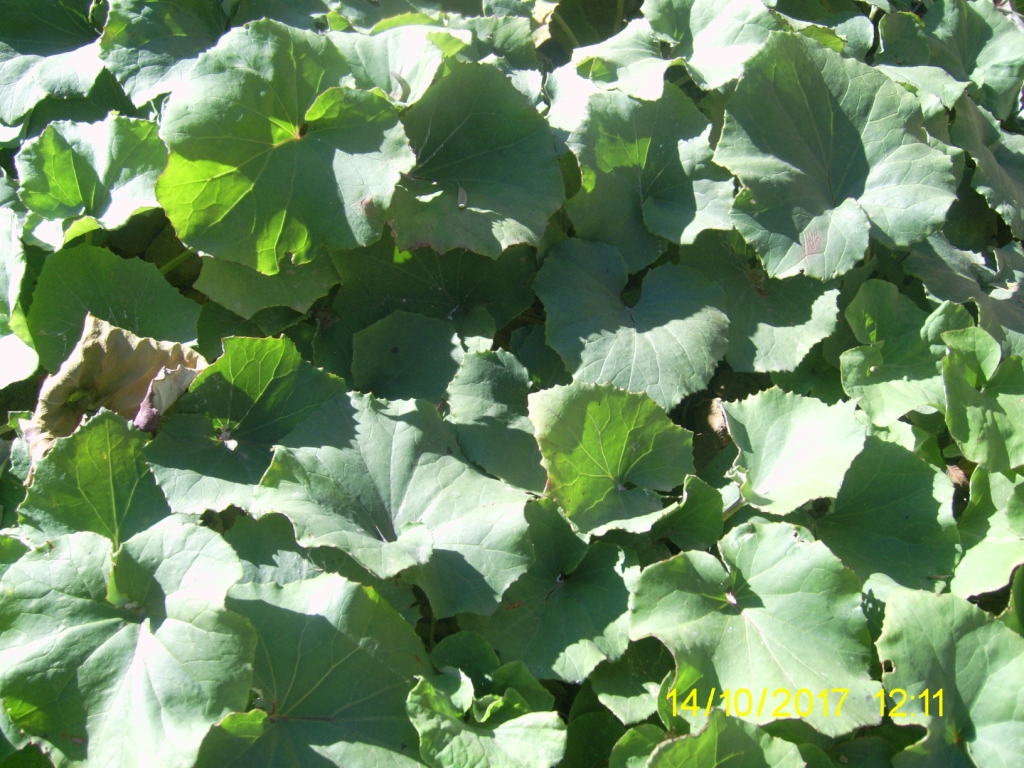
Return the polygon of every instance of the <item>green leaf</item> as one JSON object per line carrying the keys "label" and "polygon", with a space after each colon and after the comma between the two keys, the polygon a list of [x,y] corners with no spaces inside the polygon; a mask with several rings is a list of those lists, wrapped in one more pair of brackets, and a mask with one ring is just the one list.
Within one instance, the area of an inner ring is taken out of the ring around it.
{"label": "green leaf", "polygon": [[460,626],[479,633],[492,645],[504,661],[521,660],[533,675],[541,679],[554,678],[568,682],[582,682],[601,661],[619,658],[627,648],[628,597],[640,571],[633,554],[606,542],[595,542],[588,546],[577,537],[552,504],[529,504],[527,511],[536,560],[503,596],[499,609],[489,616],[459,615]]}
{"label": "green leaf", "polygon": [[498,69],[489,65],[450,63],[451,72],[429,88],[422,98],[403,114],[403,122],[418,160],[398,189],[388,216],[401,250],[428,246],[442,253],[454,248],[463,248],[495,258],[507,247],[520,243],[537,245],[550,217],[564,202],[563,184],[549,126]]}
{"label": "green leaf", "polygon": [[698,549],[705,550],[711,548],[723,535],[723,496],[721,492],[696,476],[688,476],[684,482],[682,500],[666,509],[664,516],[656,522],[650,534],[656,538],[668,538],[679,550]]}
{"label": "green leaf", "polygon": [[602,707],[594,711],[589,711],[575,716],[570,715],[567,731],[566,755],[559,768],[587,768],[605,765],[615,744],[624,735],[625,729],[613,715]]}
{"label": "green leaf", "polygon": [[756,53],[768,39],[770,32],[784,28],[776,16],[757,0],[645,0],[642,10],[654,30],[679,44],[672,51],[686,62],[687,70],[698,86],[706,90],[714,90],[742,76],[744,63]]}
{"label": "green leaf", "polygon": [[710,768],[725,766],[729,768],[804,768],[805,764],[796,745],[770,735],[761,729],[726,715],[715,709],[703,730],[698,733],[663,741],[654,749],[646,764],[650,768],[681,768],[692,765]]}
{"label": "green leaf", "polygon": [[665,731],[656,725],[649,723],[644,723],[630,729],[616,742],[610,755],[608,764],[609,768],[644,768],[647,763],[647,759],[655,748],[666,736]]}
{"label": "green leaf", "polygon": [[968,459],[995,472],[1005,472],[1024,464],[1024,361],[1016,355],[1004,359],[995,372],[987,382],[976,381],[976,374],[971,370],[969,359],[955,352],[943,359],[943,380],[947,405],[946,420],[950,433]]}
{"label": "green leaf", "polygon": [[560,761],[565,750],[565,727],[558,715],[552,712],[529,713],[495,724],[467,722],[449,697],[426,678],[421,678],[409,694],[407,708],[420,737],[420,752],[426,764],[439,768],[460,768],[467,765],[484,765],[496,768],[550,768]]}
{"label": "green leaf", "polygon": [[773,33],[764,47],[745,64],[744,75],[726,107],[726,121],[713,160],[736,174],[747,189],[736,202],[734,221],[746,240],[757,247],[770,277],[785,277],[802,272],[826,280],[846,273],[865,256],[869,232],[887,244],[904,247],[924,239],[940,228],[956,192],[952,158],[927,144],[919,106],[913,96],[874,69],[818,45],[801,34]]}
{"label": "green leaf", "polygon": [[[1004,131],[989,112],[964,96],[956,103],[956,120],[950,128],[950,137],[955,144],[968,152],[977,165],[971,180],[972,185],[1000,215],[1017,238],[1024,238],[1024,137]],[[1024,46],[1024,34],[1020,43]]]}
{"label": "green leaf", "polygon": [[966,598],[1002,589],[1010,582],[1014,569],[1024,563],[1024,486],[1004,475],[979,467],[971,474],[970,489],[970,502],[957,522],[965,551],[949,587],[953,594]]}
{"label": "green leaf", "polygon": [[459,611],[492,612],[508,586],[525,571],[531,557],[523,510],[527,494],[476,472],[461,456],[452,429],[442,422],[431,404],[422,401],[389,403],[356,394],[329,401],[280,444],[257,492],[253,509],[259,514],[273,510],[289,516],[296,529],[296,538],[302,546],[325,545],[338,547],[381,579],[418,565],[407,577],[427,593],[436,617],[447,617]]}
{"label": "green leaf", "polygon": [[529,418],[527,397],[532,385],[528,371],[511,353],[499,350],[467,354],[458,372],[448,387],[447,397],[451,411],[450,418],[455,422],[460,445],[468,458],[481,466],[485,471],[518,487],[537,492],[543,491],[547,479]]}
{"label": "green leaf", "polygon": [[879,573],[908,588],[935,591],[944,589],[961,550],[957,526],[953,518],[953,485],[944,472],[922,460],[901,446],[869,436],[862,453],[851,464],[833,510],[813,524],[814,533],[865,582],[872,574]]}
{"label": "green leaf", "polygon": [[241,317],[248,319],[263,309],[282,306],[305,313],[317,299],[327,294],[329,289],[339,281],[339,275],[328,259],[318,259],[309,264],[295,265],[286,263],[276,275],[265,275],[255,270],[227,260],[205,257],[202,262],[202,270],[194,285],[196,289]]}
{"label": "green leaf", "polygon": [[1011,584],[1011,591],[1009,603],[1005,612],[1000,616],[1000,620],[1018,634],[1024,637],[1024,623],[1022,623],[1021,615],[1024,610],[1024,569],[1018,569]]}
{"label": "green leaf", "polygon": [[972,319],[963,307],[946,303],[928,315],[891,283],[873,279],[865,282],[845,311],[846,318],[858,341],[863,345],[843,352],[840,361],[844,389],[878,426],[889,426],[911,410],[932,408],[943,409],[946,402],[941,380],[942,360],[946,345],[942,338],[944,332],[972,326]]}
{"label": "green leaf", "polygon": [[412,168],[414,159],[395,111],[383,94],[339,86],[348,69],[341,54],[328,39],[270,21],[259,21],[227,33],[216,46],[200,56],[187,81],[175,89],[164,110],[159,133],[171,150],[168,166],[157,185],[157,196],[183,243],[194,249],[273,275],[285,264],[303,264],[328,249],[352,248],[378,240],[399,174]]}
{"label": "green leaf", "polygon": [[708,280],[720,284],[726,293],[726,313],[729,319],[729,347],[725,357],[733,370],[743,372],[793,371],[798,366],[814,345],[832,334],[836,327],[839,291],[813,279],[797,276],[782,280],[769,278],[757,258],[735,234],[704,236],[691,247],[681,248],[680,264],[701,272]]}
{"label": "green leaf", "polygon": [[221,3],[202,0],[110,0],[110,7],[100,43],[101,56],[107,69],[112,72],[134,103],[140,106],[181,86],[187,79],[198,55],[213,45],[229,25]]}
{"label": "green leaf", "polygon": [[426,248],[409,251],[399,251],[386,231],[381,240],[368,249],[337,252],[330,255],[343,281],[332,308],[352,331],[361,330],[398,309],[452,322],[461,328],[476,308],[482,307],[493,317],[498,327],[502,327],[530,306],[535,298],[529,287],[536,269],[532,249],[524,246],[510,248],[494,259],[460,249],[441,254]]}
{"label": "green leaf", "polygon": [[389,233],[385,233],[379,242],[365,249],[338,252],[331,255],[342,282],[331,306],[331,313],[320,322],[315,342],[317,363],[340,375],[351,376],[352,334],[366,328],[397,309],[451,322],[465,337],[482,313],[489,314],[499,329],[529,307],[535,299],[529,284],[536,270],[532,248],[517,246],[506,250],[496,259],[458,249],[442,255],[426,247],[410,252],[397,250]]}
{"label": "green leaf", "polygon": [[164,341],[190,343],[195,340],[200,305],[185,298],[167,283],[156,267],[138,259],[122,259],[106,249],[83,245],[47,255],[26,320],[43,366],[54,373],[69,356],[82,334],[83,324],[88,313],[139,336]]}
{"label": "green leaf", "polygon": [[[980,609],[953,595],[932,595],[918,591],[902,591],[888,598],[882,635],[877,642],[879,658],[895,670],[882,676],[887,693],[902,688],[908,697],[902,711],[912,723],[928,728],[927,737],[900,753],[893,762],[900,768],[941,765],[1011,767],[1024,746],[1024,728],[1020,716],[1020,693],[1024,672],[1024,640]],[[926,688],[929,693],[929,714],[925,714],[923,692]],[[943,712],[939,716],[937,692],[942,691]],[[890,706],[900,702],[898,696],[887,700]]]}
{"label": "green leaf", "polygon": [[606,242],[618,248],[632,273],[655,261],[663,249],[659,236],[677,243],[692,243],[700,232],[709,229],[730,229],[729,211],[734,189],[730,175],[712,163],[711,123],[677,87],[669,85],[657,101],[643,102],[618,92],[597,92],[588,99],[585,117],[566,142],[579,160],[583,188],[565,206],[579,237]]}
{"label": "green leaf", "polygon": [[475,690],[481,691],[488,685],[490,677],[502,664],[485,639],[478,632],[460,631],[443,639],[431,650],[431,658],[436,668],[440,670],[450,667],[463,671],[469,677]]}
{"label": "green leaf", "polygon": [[114,548],[170,513],[166,502],[144,460],[142,450],[147,438],[118,415],[108,410],[102,410],[70,436],[58,439],[49,454],[37,463],[33,481],[19,510],[21,519],[52,537],[80,531],[89,531],[103,535],[112,541]]}
{"label": "green leaf", "polygon": [[0,122],[12,125],[20,123],[39,102],[51,96],[64,99],[87,95],[103,69],[98,47],[92,43],[100,34],[89,19],[90,0],[12,0],[4,6],[4,23],[0,31]]}
{"label": "green leaf", "polygon": [[936,235],[915,247],[903,263],[904,271],[922,280],[931,295],[937,299],[965,303],[971,301],[978,306],[978,324],[998,341],[1006,354],[1024,355],[1024,314],[1019,301],[1019,288],[1011,274],[1005,279],[998,279],[995,273],[987,267],[983,255],[955,247],[944,236]]}
{"label": "green leaf", "polygon": [[645,392],[664,409],[671,409],[689,394],[702,390],[711,378],[716,365],[727,349],[727,320],[723,290],[688,268],[670,263],[654,268],[644,276],[641,296],[632,307],[623,301],[622,292],[627,283],[627,268],[616,249],[603,244],[573,239],[552,246],[534,285],[547,310],[547,341],[560,355],[577,380],[602,384],[609,383],[632,392]]}
{"label": "green leaf", "polygon": [[[101,123],[56,122],[50,124],[39,137],[25,142],[15,159],[21,184],[19,195],[28,209],[47,219],[68,219],[91,217],[107,230],[122,227],[135,212],[158,207],[154,184],[167,163],[167,150],[157,135],[157,125],[152,122],[121,117],[109,117]],[[64,221],[65,231],[71,222]]]}
{"label": "green leaf", "polygon": [[416,733],[405,712],[404,701],[413,686],[413,676],[427,674],[426,653],[411,627],[372,590],[331,573],[313,579],[285,584],[240,584],[232,589],[226,605],[250,621],[259,639],[253,683],[259,694],[256,704],[269,713],[256,740],[242,738],[236,729],[214,728],[205,741],[196,768],[305,766],[386,765],[405,768],[416,765]]}
{"label": "green leaf", "polygon": [[[672,652],[678,667],[675,689],[680,700],[696,687],[698,701],[706,701],[712,686],[718,691],[748,689],[757,700],[762,689],[796,691],[802,687],[814,691],[849,688],[839,717],[832,708],[826,718],[818,708],[803,720],[823,734],[835,736],[880,721],[872,695],[880,686],[869,677],[870,648],[866,621],[861,610],[860,581],[820,542],[815,542],[807,530],[790,524],[751,522],[733,528],[718,544],[723,563],[704,552],[685,552],[644,570],[631,603],[630,638],[658,637]],[[765,724],[779,718],[771,707],[742,717],[749,723]],[[695,721],[704,721],[703,709]]]}
{"label": "green leaf", "polygon": [[878,64],[876,68],[917,96],[921,106],[923,115],[927,121],[939,116],[949,118],[945,111],[953,109],[969,84],[955,79],[941,68],[933,66],[895,66],[887,64]]}
{"label": "green leaf", "polygon": [[633,98],[650,101],[661,99],[664,83],[664,74],[673,62],[662,58],[660,43],[646,19],[635,19],[614,36],[598,44],[575,49],[572,53],[572,63],[580,74],[603,86],[616,89]]}
{"label": "green leaf", "polygon": [[730,432],[740,451],[736,464],[743,481],[741,491],[748,503],[770,514],[785,514],[807,502],[822,497],[835,497],[854,458],[860,453],[865,441],[865,428],[854,415],[854,403],[848,402],[830,406],[818,400],[773,388],[737,402],[723,403]]}
{"label": "green leaf", "polygon": [[177,413],[169,418],[156,439],[145,449],[146,457],[173,511],[197,514],[209,509],[219,511],[232,504],[247,509],[255,486],[271,462],[271,448],[323,403],[343,391],[343,382],[303,361],[290,339],[228,338],[224,342],[224,354],[195,381],[191,391],[177,402]]}
{"label": "green leaf", "polygon": [[352,381],[356,389],[371,392],[383,399],[423,399],[436,403],[444,397],[446,389],[462,362],[464,351],[454,327],[450,322],[399,310],[353,335]]}
{"label": "green leaf", "polygon": [[615,661],[603,661],[594,671],[590,677],[592,687],[599,700],[626,726],[641,722],[657,712],[657,699],[661,683],[665,676],[674,671],[674,661],[664,645],[654,638],[646,638],[629,645],[625,653]]}
{"label": "green leaf", "polygon": [[111,541],[90,531],[63,536],[25,555],[2,576],[0,610],[0,691],[9,714],[22,730],[45,739],[65,759],[131,767],[148,765],[190,768],[208,728],[229,712],[245,707],[251,681],[255,637],[246,620],[224,609],[224,592],[241,576],[241,567],[228,545],[214,532],[173,516],[128,540],[112,559]]}
{"label": "green leaf", "polygon": [[979,104],[995,114],[998,119],[1005,119],[1013,111],[1024,80],[1024,35],[990,0],[938,0],[931,5],[921,21],[910,14],[898,14],[883,18],[879,27],[881,47],[877,62],[904,65],[933,65],[941,67],[958,80],[972,82],[977,89],[975,99]]}
{"label": "green leaf", "polygon": [[444,52],[432,39],[445,33],[436,27],[423,25],[408,25],[385,30],[376,34],[338,33],[331,38],[344,55],[358,87],[368,90],[378,88],[399,105],[410,105],[419,100],[433,81],[444,60]]}
{"label": "green leaf", "polygon": [[615,528],[636,532],[646,531],[664,514],[662,498],[654,491],[667,492],[683,484],[686,475],[693,472],[692,433],[673,424],[662,409],[645,395],[628,393],[608,385],[598,386],[578,382],[567,386],[558,386],[529,395],[529,411],[548,476],[547,494],[562,507],[575,529],[596,535]]}
{"label": "green leaf", "polygon": [[38,356],[32,346],[19,333],[16,329],[24,331],[24,316],[20,306],[20,297],[26,270],[25,254],[19,235],[19,223],[17,214],[9,208],[0,208],[0,358],[5,361],[0,374],[0,390],[33,374],[39,365]]}

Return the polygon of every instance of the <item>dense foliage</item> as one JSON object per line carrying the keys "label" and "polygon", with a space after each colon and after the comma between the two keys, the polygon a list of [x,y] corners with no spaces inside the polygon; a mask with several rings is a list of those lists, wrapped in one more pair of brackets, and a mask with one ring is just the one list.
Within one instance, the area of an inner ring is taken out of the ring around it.
{"label": "dense foliage", "polygon": [[402,768],[684,768],[1016,768],[1024,757],[1024,144],[1024,20],[1009,0],[426,0],[4,0],[0,9],[0,404],[0,768]]}

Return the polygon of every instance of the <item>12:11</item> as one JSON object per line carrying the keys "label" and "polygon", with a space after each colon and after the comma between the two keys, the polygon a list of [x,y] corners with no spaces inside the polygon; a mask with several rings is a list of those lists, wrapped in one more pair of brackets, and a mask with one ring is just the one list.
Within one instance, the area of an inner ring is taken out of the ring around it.
{"label": "12:11", "polygon": [[[900,701],[888,711],[888,717],[913,717],[916,713],[908,713],[899,711],[907,702],[917,699],[923,703],[923,716],[930,716],[930,699],[935,698],[938,703],[937,710],[938,717],[943,717],[943,692],[941,688],[933,692],[924,688],[918,696],[908,695],[904,689],[896,688],[888,692],[890,697],[894,699],[901,697]],[[885,701],[886,691],[881,690],[873,696],[879,700],[881,716],[885,717]]]}

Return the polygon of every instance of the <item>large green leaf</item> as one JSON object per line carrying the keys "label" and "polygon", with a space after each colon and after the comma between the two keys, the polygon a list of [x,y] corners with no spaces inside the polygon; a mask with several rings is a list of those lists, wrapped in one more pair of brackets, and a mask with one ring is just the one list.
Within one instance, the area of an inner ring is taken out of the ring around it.
{"label": "large green leaf", "polygon": [[0,29],[0,123],[17,124],[42,100],[50,96],[64,98],[85,96],[90,90],[103,68],[97,45],[93,44],[99,33],[90,20],[90,0],[11,0],[4,5],[4,22]]}
{"label": "large green leaf", "polygon": [[870,67],[825,48],[803,35],[773,32],[765,46],[746,63],[743,77],[726,107],[726,121],[713,159],[737,175],[745,188],[737,202],[734,217],[737,228],[762,253],[769,276],[784,277],[802,272],[826,280],[845,273],[864,257],[870,233],[891,245],[906,246],[926,238],[940,227],[955,196],[956,183],[951,156],[927,143],[918,102],[910,93]]}
{"label": "large green leaf", "polygon": [[843,352],[840,358],[843,388],[878,426],[889,426],[911,410],[932,408],[943,409],[945,405],[941,373],[945,344],[941,336],[943,332],[972,326],[972,319],[963,307],[946,303],[928,315],[891,283],[873,279],[865,282],[845,311],[845,316],[856,338],[862,345]]}
{"label": "large green leaf", "polygon": [[712,234],[702,237],[691,247],[681,248],[680,263],[702,273],[709,281],[716,282],[726,291],[726,314],[729,319],[729,347],[725,358],[733,370],[751,372],[790,371],[796,368],[813,346],[832,334],[836,327],[838,290],[805,276],[796,276],[783,280],[768,278],[757,257],[735,232],[724,234]]}
{"label": "large green leaf", "polygon": [[958,80],[972,82],[977,90],[975,99],[1000,119],[1005,119],[1014,109],[1024,78],[1024,34],[989,0],[936,0],[920,20],[911,14],[896,14],[883,18],[879,28],[882,51],[878,57],[878,62],[905,65],[933,65],[941,67]]}
{"label": "large green leaf", "polygon": [[509,585],[526,570],[532,556],[523,511],[527,494],[477,472],[460,455],[453,430],[441,421],[432,405],[422,401],[389,403],[355,394],[328,401],[282,442],[255,496],[254,512],[280,511],[293,521],[299,544],[336,546],[380,578],[417,566],[408,577],[428,594],[435,616],[444,617],[460,611],[491,612]]}
{"label": "large green leaf", "polygon": [[168,506],[143,458],[142,447],[148,441],[142,432],[131,426],[120,416],[108,410],[102,410],[70,436],[57,439],[53,449],[36,464],[33,482],[18,512],[22,519],[51,537],[81,531],[99,533],[110,539],[115,549],[123,542],[169,514]]}
{"label": "large green leaf", "polygon": [[458,372],[448,386],[447,397],[451,411],[450,416],[457,426],[458,440],[467,457],[490,473],[518,487],[537,492],[543,492],[546,477],[528,413],[527,397],[532,385],[528,371],[512,354],[499,349],[466,355]]}
{"label": "large green leaf", "polygon": [[947,583],[960,552],[960,539],[953,516],[953,485],[944,472],[922,460],[900,445],[869,436],[862,453],[851,464],[832,510],[812,525],[815,534],[850,568],[865,582],[872,574],[883,574],[904,587],[940,592]]}
{"label": "large green leaf", "polygon": [[354,331],[361,330],[398,309],[453,322],[461,328],[478,308],[483,308],[493,317],[498,327],[502,327],[530,306],[535,298],[529,287],[536,269],[533,250],[524,246],[509,248],[495,260],[460,248],[442,255],[428,248],[399,251],[387,231],[381,240],[370,248],[332,253],[332,259],[343,281],[332,307],[344,324]]}
{"label": "large green leaf", "polygon": [[606,242],[617,247],[632,273],[655,261],[663,249],[659,236],[677,243],[691,243],[703,229],[730,229],[729,211],[734,191],[731,175],[712,163],[711,124],[677,87],[668,85],[657,101],[643,102],[619,92],[597,92],[588,99],[585,117],[566,141],[579,160],[583,188],[567,203],[566,209],[580,237]]}
{"label": "large green leaf", "polygon": [[693,765],[699,765],[703,768],[716,768],[727,766],[731,768],[804,768],[805,764],[797,745],[772,736],[761,729],[726,715],[716,709],[708,720],[707,725],[698,733],[663,741],[652,752],[646,764],[650,768],[682,768]]}
{"label": "large green leaf", "polygon": [[351,374],[352,335],[384,318],[397,309],[451,322],[464,335],[474,335],[480,320],[490,316],[499,329],[533,304],[534,296],[529,284],[536,270],[532,249],[527,246],[516,246],[506,250],[496,259],[459,249],[442,254],[428,248],[400,252],[387,231],[380,241],[369,248],[337,252],[331,255],[342,282],[331,306],[331,312],[320,322],[314,345],[318,364],[347,377]]}
{"label": "large green leaf", "polygon": [[171,150],[168,167],[156,186],[158,197],[183,242],[189,247],[275,275],[283,264],[307,262],[328,249],[351,248],[378,240],[399,173],[412,169],[414,159],[395,110],[382,94],[339,86],[348,69],[341,54],[329,39],[270,21],[259,21],[231,31],[199,58],[187,81],[175,89],[164,110],[160,134]]}
{"label": "large green leaf", "polygon": [[647,638],[631,644],[618,660],[601,662],[590,677],[591,685],[600,702],[605,706],[626,726],[644,721],[657,712],[657,701],[661,683],[670,672],[674,671],[674,661],[664,645],[654,638]]}
{"label": "large green leaf", "polygon": [[447,387],[462,362],[464,350],[453,325],[446,321],[399,310],[353,335],[352,382],[356,389],[371,392],[381,398],[392,400],[403,399],[424,399],[435,403],[443,398]]}
{"label": "large green leaf", "polygon": [[384,30],[376,34],[340,33],[331,37],[345,57],[358,87],[368,90],[378,88],[398,104],[409,105],[419,100],[433,81],[444,60],[444,51],[432,40],[450,37],[448,32],[433,26],[414,24]]}
{"label": "large green leaf", "polygon": [[645,392],[666,410],[675,406],[687,395],[702,390],[711,378],[718,360],[724,355],[728,344],[724,291],[689,268],[671,264],[656,267],[644,276],[642,296],[631,307],[621,297],[628,280],[626,264],[612,246],[575,239],[559,242],[550,249],[534,285],[547,310],[546,342],[558,352],[575,378],[586,382],[609,383],[632,392]]}
{"label": "large green leaf", "polygon": [[208,0],[111,0],[106,23],[100,43],[102,60],[137,106],[141,105],[180,86],[186,79],[199,54],[213,45],[229,25],[221,2]]}
{"label": "large green leaf", "polygon": [[[673,652],[678,669],[675,687],[680,702],[694,689],[702,705],[694,721],[705,721],[704,704],[712,691],[748,689],[756,702],[766,690],[769,704],[741,718],[761,725],[779,718],[781,697],[772,693],[781,688],[795,696],[797,690],[828,691],[828,717],[817,706],[803,721],[822,733],[835,736],[879,721],[877,705],[872,699],[880,684],[869,678],[870,647],[866,620],[861,610],[860,581],[820,542],[816,542],[806,529],[784,523],[748,522],[733,529],[718,544],[723,563],[705,552],[685,552],[647,568],[642,574],[631,604],[630,638],[657,637]],[[835,715],[839,693],[832,688],[849,689],[839,715]]]}
{"label": "large green leaf", "polygon": [[248,319],[261,310],[271,307],[288,307],[304,314],[317,299],[326,295],[329,289],[339,281],[339,276],[329,259],[316,259],[312,263],[299,265],[285,264],[276,275],[264,275],[256,270],[228,260],[203,257],[202,270],[194,285],[196,289],[241,317]]}
{"label": "large green leaf", "polygon": [[[407,703],[408,712],[420,736],[420,752],[426,764],[438,768],[462,768],[469,765],[478,765],[496,768],[551,768],[561,761],[566,745],[566,729],[560,717],[554,712],[530,712],[522,698],[514,693],[511,697],[486,697],[485,702],[473,701],[471,683],[468,697],[453,696],[444,689],[452,676],[447,676],[420,679],[409,695]],[[487,708],[479,715],[482,703]],[[466,709],[471,709],[467,722]]]}
{"label": "large green leaf", "polygon": [[673,62],[662,57],[660,42],[646,19],[637,19],[632,21],[616,35],[598,44],[575,49],[572,53],[572,62],[580,74],[603,86],[616,89],[636,99],[655,101],[662,97],[665,72]]}
{"label": "large green leaf", "polygon": [[28,327],[36,344],[41,364],[54,373],[71,353],[82,334],[85,318],[89,314],[143,337],[172,342],[191,343],[196,339],[196,326],[200,307],[170,286],[156,267],[139,259],[123,259],[108,250],[84,244],[48,255],[44,263],[27,317]]}
{"label": "large green leaf", "polygon": [[371,574],[338,549],[331,547],[304,549],[296,543],[291,521],[281,514],[267,514],[257,519],[249,515],[237,515],[223,535],[238,555],[243,567],[243,576],[239,582],[262,584],[275,582],[281,585],[313,578],[324,573],[333,573],[376,590],[410,625],[415,625],[421,615],[412,584],[393,579],[381,579]]}
{"label": "large green leaf", "polygon": [[[0,208],[0,359],[5,360],[0,375],[0,391],[13,383],[23,380],[34,373],[39,364],[38,356],[35,350],[22,336],[28,337],[24,323],[24,314],[21,309],[20,298],[26,271],[25,253],[19,236],[20,225],[17,214],[11,208]],[[22,331],[21,336],[15,329]]]}
{"label": "large green leaf", "polygon": [[[956,103],[956,120],[950,128],[950,137],[955,144],[968,152],[977,166],[971,179],[972,186],[985,197],[991,207],[999,213],[1016,237],[1024,239],[1024,136],[1005,132],[992,115],[982,107],[977,106],[965,95]],[[1024,34],[1020,42],[1024,46]]]}
{"label": "large green leaf", "polygon": [[[167,164],[167,149],[157,135],[157,124],[148,121],[112,116],[99,123],[58,122],[50,124],[39,137],[25,142],[15,159],[21,185],[19,195],[29,209],[46,219],[71,219],[90,217],[107,230],[122,227],[135,212],[158,207],[155,192],[156,180]],[[64,221],[65,231],[72,222]]]}
{"label": "large green leaf", "polygon": [[460,626],[480,633],[496,650],[504,661],[520,660],[538,679],[554,678],[569,682],[582,682],[601,661],[619,658],[627,649],[628,598],[639,574],[639,567],[633,554],[606,542],[594,542],[589,547],[579,539],[552,504],[531,504],[527,511],[536,558],[524,575],[507,590],[498,611],[487,617],[464,615],[459,617]]}
{"label": "large green leaf", "polygon": [[[887,693],[886,712],[907,696],[898,724],[923,725],[929,730],[925,738],[897,755],[892,762],[896,768],[939,766],[1007,768],[1017,765],[1024,746],[1024,721],[1022,717],[1021,688],[1024,678],[1024,639],[975,606],[954,595],[935,595],[910,590],[896,593],[887,602],[882,634],[877,643],[879,659],[890,663],[892,671],[882,676]],[[897,688],[905,693],[892,695]]]}
{"label": "large green leaf", "polygon": [[1024,363],[1024,359],[1016,355],[1005,358],[994,372],[980,373],[974,370],[970,358],[954,349],[942,362],[946,402],[946,420],[949,431],[968,459],[996,472],[1005,472],[1024,464]]}
{"label": "large green leaf", "polygon": [[232,504],[247,508],[254,488],[271,462],[271,448],[321,404],[343,391],[343,382],[303,361],[290,339],[255,339],[235,337],[224,340],[224,354],[195,381],[191,392],[178,401],[177,412],[168,419],[157,438],[145,449],[146,457],[173,511],[199,514],[208,509],[221,510]]}
{"label": "large green leaf", "polygon": [[707,90],[719,88],[742,75],[744,63],[763,46],[771,32],[785,28],[779,19],[759,0],[645,0],[642,11],[655,31],[670,38],[678,44],[672,52],[684,60],[688,71],[699,86]]}
{"label": "large green leaf", "polygon": [[736,402],[723,403],[730,432],[740,451],[736,464],[743,479],[741,491],[748,503],[772,514],[785,514],[807,502],[822,497],[835,497],[854,458],[860,453],[865,441],[865,428],[854,415],[854,404],[849,402],[829,406],[817,399],[785,392],[777,387]]}
{"label": "large green leaf", "polygon": [[1014,569],[1024,563],[1024,486],[1004,475],[979,467],[972,474],[970,484],[970,503],[957,521],[965,552],[955,572],[950,588],[953,593],[965,598],[1000,590],[1008,584]]}
{"label": "large green leaf", "polygon": [[244,708],[249,693],[255,638],[246,620],[224,609],[224,594],[243,572],[231,548],[213,531],[172,516],[131,538],[113,555],[110,540],[88,531],[61,537],[25,555],[3,574],[0,605],[0,691],[8,713],[21,729],[49,742],[63,757],[87,765],[191,767],[208,728],[232,710]]}
{"label": "large green leaf", "polygon": [[505,248],[518,243],[538,244],[549,218],[564,202],[564,189],[549,126],[498,69],[488,65],[451,63],[451,72],[429,88],[420,100],[403,114],[403,122],[418,160],[397,191],[389,216],[400,249],[428,246],[442,253],[454,248],[463,248],[496,258]]}
{"label": "large green leaf", "polygon": [[250,621],[259,639],[253,684],[258,693],[257,708],[245,714],[230,715],[209,733],[198,760],[197,767],[295,768],[360,765],[405,768],[417,765],[417,736],[404,709],[406,695],[413,687],[413,676],[428,673],[427,654],[411,627],[374,591],[332,573],[288,584],[239,584],[231,590],[226,605]]}
{"label": "large green leaf", "polygon": [[567,386],[557,386],[529,396],[529,413],[548,475],[547,494],[562,507],[575,528],[585,533],[598,533],[617,528],[640,532],[648,530],[663,513],[663,500],[655,491],[669,491],[682,484],[687,474],[693,471],[692,433],[672,423],[663,410],[646,395],[629,393],[608,385],[594,385],[577,382]]}
{"label": "large green leaf", "polygon": [[932,296],[939,300],[959,302],[974,302],[978,308],[978,324],[998,340],[1005,354],[1024,355],[1024,311],[1020,301],[1021,291],[1019,283],[1012,274],[1000,276],[990,269],[982,255],[955,247],[944,236],[936,235],[914,247],[902,264],[906,272],[921,279]]}

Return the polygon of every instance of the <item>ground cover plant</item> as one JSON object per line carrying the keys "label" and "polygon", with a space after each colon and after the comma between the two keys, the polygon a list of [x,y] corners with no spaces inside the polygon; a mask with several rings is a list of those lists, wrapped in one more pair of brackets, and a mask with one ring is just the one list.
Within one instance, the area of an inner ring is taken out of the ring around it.
{"label": "ground cover plant", "polygon": [[1009,0],[264,0],[4,0],[0,19],[0,768],[403,768],[802,768],[1017,768],[1024,759],[1024,193],[1024,18]]}

